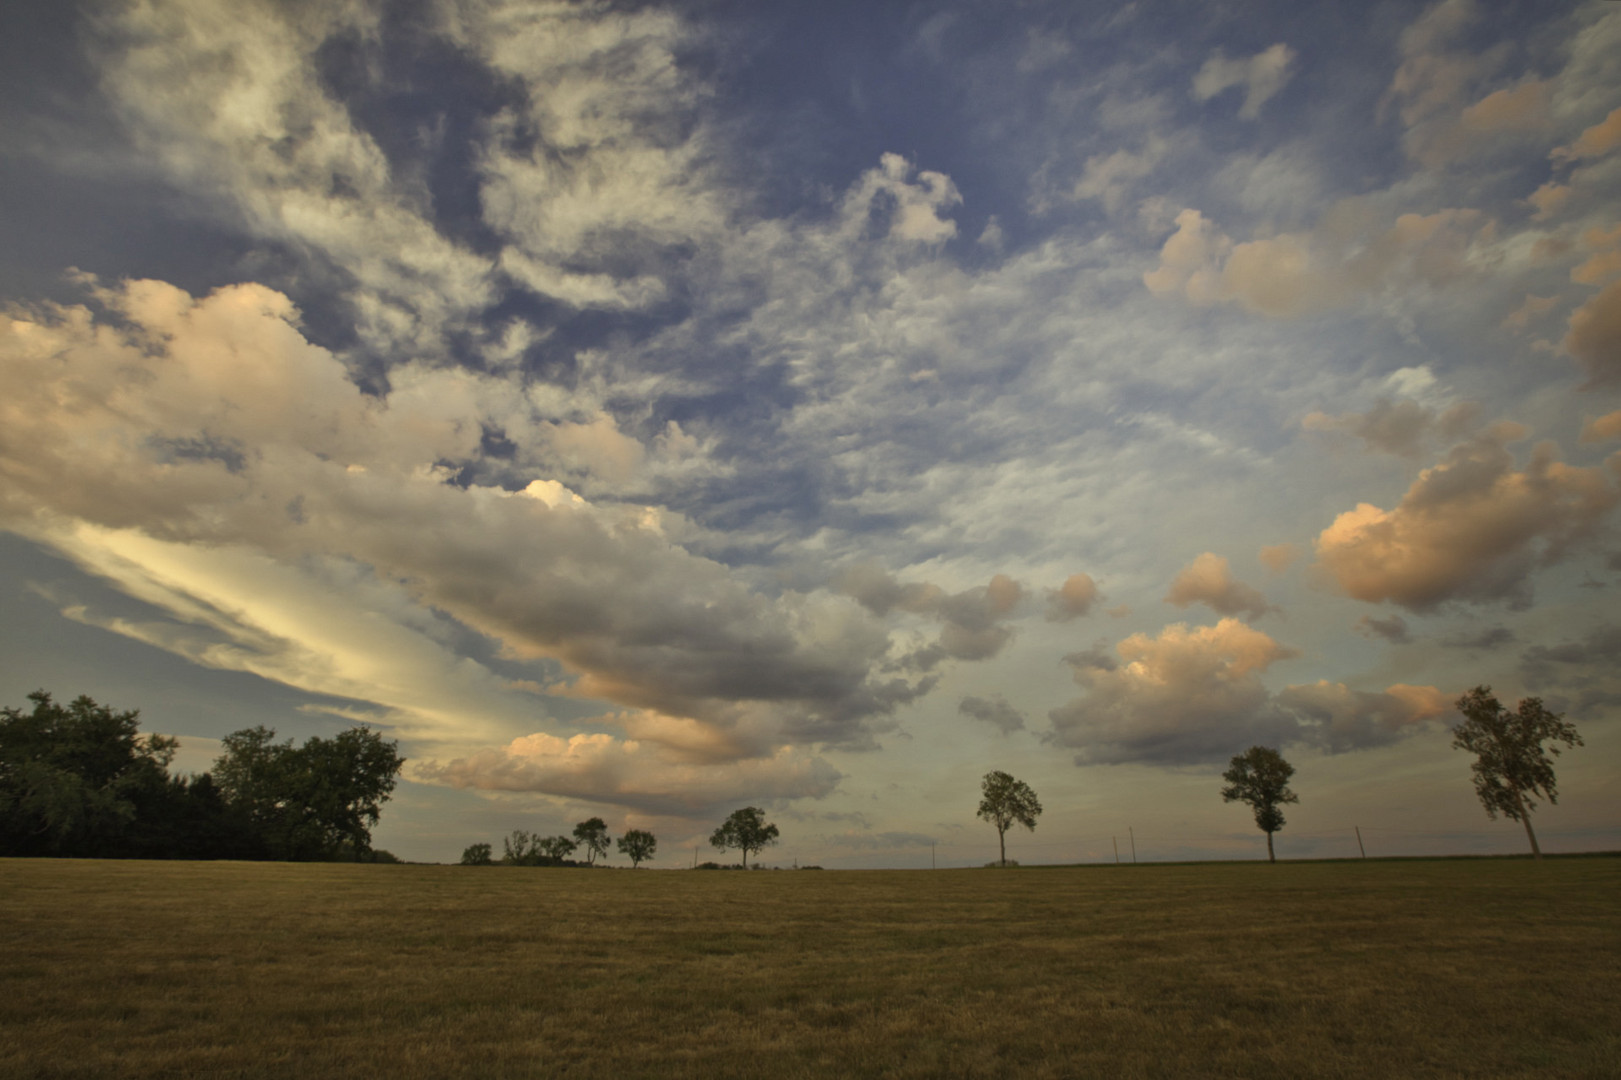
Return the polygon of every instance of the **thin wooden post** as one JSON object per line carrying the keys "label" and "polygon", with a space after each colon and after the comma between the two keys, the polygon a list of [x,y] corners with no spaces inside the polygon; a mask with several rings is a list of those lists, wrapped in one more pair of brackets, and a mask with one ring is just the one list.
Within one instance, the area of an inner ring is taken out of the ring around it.
{"label": "thin wooden post", "polygon": [[1360,830],[1359,826],[1355,826],[1359,850],[1361,853],[1361,858],[1366,859],[1366,854],[1362,839],[1360,834]]}

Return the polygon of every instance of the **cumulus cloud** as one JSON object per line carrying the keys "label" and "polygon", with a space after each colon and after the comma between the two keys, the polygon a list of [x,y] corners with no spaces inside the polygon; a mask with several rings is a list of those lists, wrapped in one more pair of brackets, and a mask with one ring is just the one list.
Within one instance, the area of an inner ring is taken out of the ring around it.
{"label": "cumulus cloud", "polygon": [[1370,615],[1365,615],[1359,618],[1354,625],[1357,632],[1367,637],[1377,637],[1395,644],[1405,644],[1411,641],[1409,626],[1401,616],[1393,614],[1387,618],[1380,619]]}
{"label": "cumulus cloud", "polygon": [[791,747],[782,747],[768,756],[714,763],[687,761],[668,753],[655,744],[598,733],[561,737],[542,732],[519,737],[503,747],[445,761],[429,760],[412,765],[413,779],[484,791],[536,793],[628,807],[650,813],[695,817],[746,801],[824,797],[833,791],[842,775],[824,759]]}
{"label": "cumulus cloud", "polygon": [[1523,331],[1534,321],[1545,315],[1558,304],[1557,296],[1541,297],[1527,293],[1522,304],[1502,320],[1500,326],[1504,329]]}
{"label": "cumulus cloud", "polygon": [[1048,590],[1046,620],[1053,622],[1069,622],[1087,615],[1102,597],[1095,582],[1088,574],[1080,573],[1069,576],[1057,590]]}
{"label": "cumulus cloud", "polygon": [[1260,677],[1271,664],[1299,654],[1263,633],[1229,617],[1214,626],[1191,629],[1184,624],[1167,625],[1156,638],[1138,632],[1117,645],[1118,660],[1096,650],[1065,657],[1085,695],[1049,712],[1055,743],[1076,750],[1077,764],[1152,763],[1170,765],[1221,762],[1250,744],[1284,742],[1294,737],[1297,723],[1273,703]]}
{"label": "cumulus cloud", "polygon": [[905,658],[904,665],[925,671],[947,658],[971,661],[992,658],[1013,639],[1014,631],[1003,622],[1014,613],[1024,595],[1022,586],[1004,574],[994,575],[989,584],[950,594],[930,582],[902,583],[876,564],[862,563],[846,569],[836,582],[839,589],[875,615],[884,616],[896,610],[931,618],[941,624],[939,639]]}
{"label": "cumulus cloud", "polygon": [[1245,89],[1245,97],[1238,116],[1247,119],[1255,118],[1264,104],[1279,92],[1292,76],[1291,68],[1297,54],[1286,44],[1278,43],[1251,57],[1243,59],[1229,59],[1219,52],[1207,59],[1193,79],[1192,96],[1199,101],[1207,101],[1234,86]]}
{"label": "cumulus cloud", "polygon": [[1596,443],[1621,439],[1621,409],[1601,417],[1590,419],[1584,424],[1580,438],[1582,443]]}
{"label": "cumulus cloud", "polygon": [[1604,156],[1621,145],[1621,106],[1608,113],[1605,119],[1586,129],[1572,143],[1557,148],[1549,155],[1556,164],[1569,164],[1580,160]]}
{"label": "cumulus cloud", "polygon": [[1184,609],[1194,603],[1204,603],[1220,615],[1231,616],[1248,613],[1253,619],[1275,610],[1258,590],[1232,576],[1227,558],[1206,552],[1198,556],[1175,577],[1164,600]]}
{"label": "cumulus cloud", "polygon": [[1025,728],[1025,717],[998,694],[988,699],[975,696],[966,696],[959,703],[959,713],[997,728],[1006,735]]}
{"label": "cumulus cloud", "polygon": [[1389,601],[1416,612],[1427,612],[1450,600],[1527,602],[1534,567],[1557,561],[1598,532],[1621,495],[1602,469],[1572,467],[1559,461],[1553,443],[1536,444],[1524,469],[1519,469],[1507,445],[1525,437],[1528,431],[1517,424],[1499,423],[1475,439],[1457,445],[1441,463],[1423,470],[1396,508],[1388,511],[1367,503],[1341,514],[1316,540],[1317,565],[1346,595],[1373,603]]}
{"label": "cumulus cloud", "polygon": [[1303,723],[1313,726],[1312,739],[1332,754],[1392,744],[1427,722],[1451,713],[1453,701],[1435,687],[1396,684],[1381,692],[1357,691],[1337,682],[1319,681],[1314,684],[1288,686],[1276,696],[1278,706],[1296,715]]}
{"label": "cumulus cloud", "polygon": [[1621,381],[1621,279],[1612,282],[1585,303],[1573,311],[1569,318],[1567,332],[1562,342],[1563,349],[1581,365],[1588,377],[1586,385],[1590,387],[1611,386]]}
{"label": "cumulus cloud", "polygon": [[1319,412],[1308,414],[1301,423],[1304,430],[1346,433],[1360,439],[1368,448],[1399,456],[1413,458],[1423,454],[1427,437],[1436,434],[1455,439],[1472,426],[1479,408],[1468,401],[1439,412],[1411,399],[1381,398],[1366,413],[1349,413],[1335,416]]}
{"label": "cumulus cloud", "polygon": [[[493,376],[424,367],[397,367],[386,397],[363,395],[334,356],[303,339],[287,298],[260,286],[232,286],[199,300],[163,283],[139,282],[97,294],[118,320],[98,320],[85,305],[0,320],[5,392],[0,402],[0,524],[71,554],[132,590],[141,576],[170,582],[153,600],[185,622],[204,606],[239,612],[241,626],[264,626],[277,589],[202,582],[165,568],[160,549],[114,541],[123,536],[246,552],[297,574],[311,560],[353,564],[394,585],[415,619],[437,611],[496,641],[511,658],[556,660],[570,677],[554,690],[758,734],[767,743],[869,745],[874,724],[927,686],[879,668],[891,650],[887,629],[853,602],[824,592],[769,597],[752,591],[721,564],[692,554],[665,536],[658,515],[638,506],[597,506],[544,475],[518,490],[451,483],[457,473],[440,463],[476,457],[488,429],[504,431],[520,464],[542,459],[559,432],[518,388]],[[1012,633],[997,622],[1019,601],[1019,586],[1000,577],[986,587],[934,599],[945,654],[970,659],[994,654]],[[355,679],[343,687],[287,664],[268,675],[323,692],[397,704],[405,696]],[[583,425],[580,452],[605,453],[619,445],[607,426]],[[276,632],[289,641],[324,639],[313,615]],[[244,650],[214,649],[216,661],[255,671]],[[197,653],[178,639],[165,647]]]}
{"label": "cumulus cloud", "polygon": [[1334,205],[1312,232],[1288,232],[1236,243],[1196,209],[1186,208],[1175,217],[1176,229],[1163,245],[1156,268],[1142,275],[1145,286],[1158,297],[1180,296],[1199,306],[1233,302],[1255,313],[1278,318],[1293,317],[1343,306],[1405,283],[1441,285],[1468,272],[1470,248],[1488,222],[1474,209],[1443,209],[1430,214],[1403,213],[1386,225],[1364,200],[1352,198]]}
{"label": "cumulus cloud", "polygon": [[1259,561],[1273,573],[1282,573],[1299,559],[1301,552],[1299,545],[1289,542],[1263,546],[1258,555]]}

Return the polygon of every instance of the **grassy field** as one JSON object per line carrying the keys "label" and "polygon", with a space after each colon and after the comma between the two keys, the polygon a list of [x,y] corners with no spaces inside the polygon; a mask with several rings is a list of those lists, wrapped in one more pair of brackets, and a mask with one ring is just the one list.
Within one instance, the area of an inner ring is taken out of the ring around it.
{"label": "grassy field", "polygon": [[697,873],[442,867],[0,860],[0,1076],[664,1077],[1621,1077],[1621,858],[1582,859],[1245,864],[928,871]]}

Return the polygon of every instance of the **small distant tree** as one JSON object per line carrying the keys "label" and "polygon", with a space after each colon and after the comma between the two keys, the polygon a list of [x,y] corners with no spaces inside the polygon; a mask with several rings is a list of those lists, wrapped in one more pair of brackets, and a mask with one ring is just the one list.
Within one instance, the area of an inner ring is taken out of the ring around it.
{"label": "small distant tree", "polygon": [[1551,804],[1557,804],[1554,766],[1549,756],[1561,754],[1557,746],[1542,747],[1542,742],[1562,742],[1568,747],[1583,745],[1583,740],[1563,716],[1547,711],[1538,697],[1520,700],[1516,713],[1507,711],[1483,684],[1462,696],[1455,705],[1466,721],[1454,728],[1453,747],[1474,753],[1478,758],[1472,767],[1475,789],[1492,821],[1499,813],[1524,825],[1535,859],[1543,858],[1529,818],[1536,805],[1531,796],[1540,794]]}
{"label": "small distant tree", "polygon": [[722,852],[732,848],[742,851],[742,865],[746,869],[749,852],[758,852],[778,841],[779,831],[776,825],[765,821],[764,811],[756,807],[745,807],[733,812],[723,824],[711,836],[711,845]]}
{"label": "small distant tree", "polygon": [[1222,776],[1229,784],[1221,791],[1224,802],[1242,801],[1252,807],[1257,826],[1266,833],[1269,861],[1275,862],[1273,834],[1285,825],[1285,818],[1280,808],[1282,804],[1299,803],[1299,797],[1286,786],[1295,770],[1276,749],[1254,746],[1243,754],[1232,757],[1229,769]]}
{"label": "small distant tree", "polygon": [[617,841],[618,850],[633,862],[633,868],[637,868],[640,862],[650,859],[656,850],[656,838],[650,831],[632,829]]}
{"label": "small distant tree", "polygon": [[574,841],[563,835],[558,835],[550,837],[542,838],[537,837],[534,842],[534,847],[541,855],[560,862],[566,859],[575,852],[577,846]]}
{"label": "small distant tree", "polygon": [[503,838],[503,862],[512,865],[522,865],[533,861],[533,856],[539,853],[535,843],[541,839],[522,829],[514,829],[509,837]]}
{"label": "small distant tree", "polygon": [[493,864],[492,851],[492,845],[488,843],[477,843],[466,848],[462,854],[460,861],[461,865],[487,866]]}
{"label": "small distant tree", "polygon": [[594,858],[600,855],[606,857],[609,851],[610,837],[606,823],[598,816],[576,824],[573,833],[575,841],[585,849],[588,865],[594,865]]}
{"label": "small distant tree", "polygon": [[1000,865],[1006,866],[1005,833],[1016,822],[1032,832],[1043,809],[1034,791],[1025,783],[1002,771],[991,771],[982,778],[983,797],[976,816],[993,824],[998,832],[1000,852]]}

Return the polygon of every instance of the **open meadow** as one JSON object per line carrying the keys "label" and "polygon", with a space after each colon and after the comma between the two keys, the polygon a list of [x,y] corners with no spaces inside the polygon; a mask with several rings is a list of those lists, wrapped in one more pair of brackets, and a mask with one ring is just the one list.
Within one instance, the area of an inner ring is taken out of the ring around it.
{"label": "open meadow", "polygon": [[121,1076],[656,1077],[1618,1077],[1621,1066],[1621,858],[1183,865],[986,870],[709,873],[369,865],[0,860],[0,1076],[13,1077]]}

